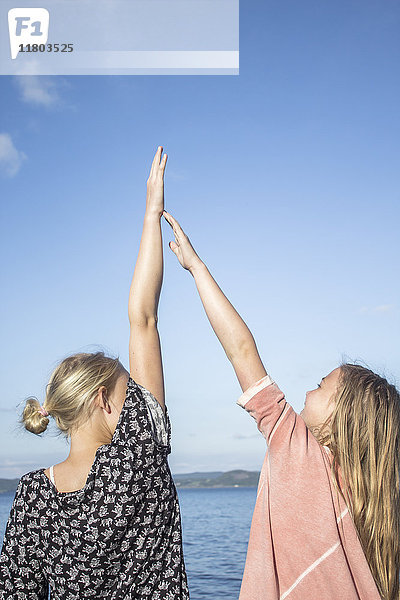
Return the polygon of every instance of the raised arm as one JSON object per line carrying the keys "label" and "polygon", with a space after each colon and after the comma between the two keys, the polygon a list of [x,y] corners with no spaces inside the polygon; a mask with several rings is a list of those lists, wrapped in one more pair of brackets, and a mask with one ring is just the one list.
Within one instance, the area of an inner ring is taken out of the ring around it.
{"label": "raised arm", "polygon": [[267,374],[258,353],[255,341],[250,331],[245,323],[214,280],[204,263],[195,252],[187,236],[172,215],[164,210],[163,215],[174,230],[175,242],[170,242],[170,247],[177,257],[181,265],[192,274],[203,305],[210,323],[235,371],[243,391]]}
{"label": "raised arm", "polygon": [[163,148],[159,146],[155,155],[147,183],[146,208],[140,245],[131,285],[129,297],[128,311],[130,324],[129,359],[131,376],[136,382],[150,391],[164,409],[164,381],[160,343],[157,325],[157,313],[163,275],[163,257],[162,248],[161,219],[164,203],[164,174],[167,157],[166,153],[161,160]]}

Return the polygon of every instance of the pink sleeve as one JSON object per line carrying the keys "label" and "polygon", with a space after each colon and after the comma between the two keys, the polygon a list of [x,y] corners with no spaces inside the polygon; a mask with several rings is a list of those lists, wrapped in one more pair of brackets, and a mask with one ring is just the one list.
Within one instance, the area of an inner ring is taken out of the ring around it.
{"label": "pink sleeve", "polygon": [[313,435],[309,432],[307,427],[301,416],[296,413],[288,402],[286,402],[284,394],[270,376],[267,375],[256,382],[241,395],[237,401],[255,420],[258,428],[265,438],[269,446],[274,437],[274,445],[288,444],[296,446],[298,451],[301,445],[305,451],[310,444],[314,447],[314,442],[318,445]]}

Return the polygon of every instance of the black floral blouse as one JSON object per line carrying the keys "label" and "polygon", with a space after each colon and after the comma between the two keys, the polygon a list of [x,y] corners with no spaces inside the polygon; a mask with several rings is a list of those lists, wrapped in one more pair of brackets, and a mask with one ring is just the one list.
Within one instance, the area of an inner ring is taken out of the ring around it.
{"label": "black floral blouse", "polygon": [[21,476],[7,523],[0,560],[0,599],[47,600],[49,586],[52,600],[80,600],[85,598],[168,600],[189,599],[182,547],[181,522],[177,494],[167,460],[170,449],[170,423],[167,410],[165,414],[153,394],[129,377],[124,404],[111,443],[98,448],[85,485],[81,490],[60,493],[41,468]]}

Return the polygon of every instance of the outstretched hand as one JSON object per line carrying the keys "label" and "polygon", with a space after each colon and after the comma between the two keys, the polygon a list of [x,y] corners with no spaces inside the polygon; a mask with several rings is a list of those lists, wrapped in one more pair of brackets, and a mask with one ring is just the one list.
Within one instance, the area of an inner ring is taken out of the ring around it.
{"label": "outstretched hand", "polygon": [[151,168],[149,177],[147,181],[147,187],[146,210],[153,212],[161,216],[164,208],[164,173],[167,160],[167,153],[161,158],[163,147],[159,146],[154,157]]}
{"label": "outstretched hand", "polygon": [[190,242],[189,238],[183,231],[181,227],[174,217],[171,214],[164,210],[162,214],[173,230],[175,238],[175,241],[168,242],[170,249],[174,252],[183,268],[191,271],[192,268],[200,264],[201,260],[196,253]]}

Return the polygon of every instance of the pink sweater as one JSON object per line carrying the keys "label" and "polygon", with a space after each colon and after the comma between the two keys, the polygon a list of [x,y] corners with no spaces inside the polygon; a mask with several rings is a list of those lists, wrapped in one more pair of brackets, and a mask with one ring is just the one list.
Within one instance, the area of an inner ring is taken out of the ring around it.
{"label": "pink sweater", "polygon": [[267,450],[261,472],[251,527],[246,562],[239,600],[362,600],[381,600],[380,596],[361,546],[350,514],[340,494],[337,502],[337,493],[330,475],[331,453],[328,447],[319,444],[302,419],[285,400],[284,394],[268,375],[254,384],[240,396],[237,403],[250,413],[267,442]]}

